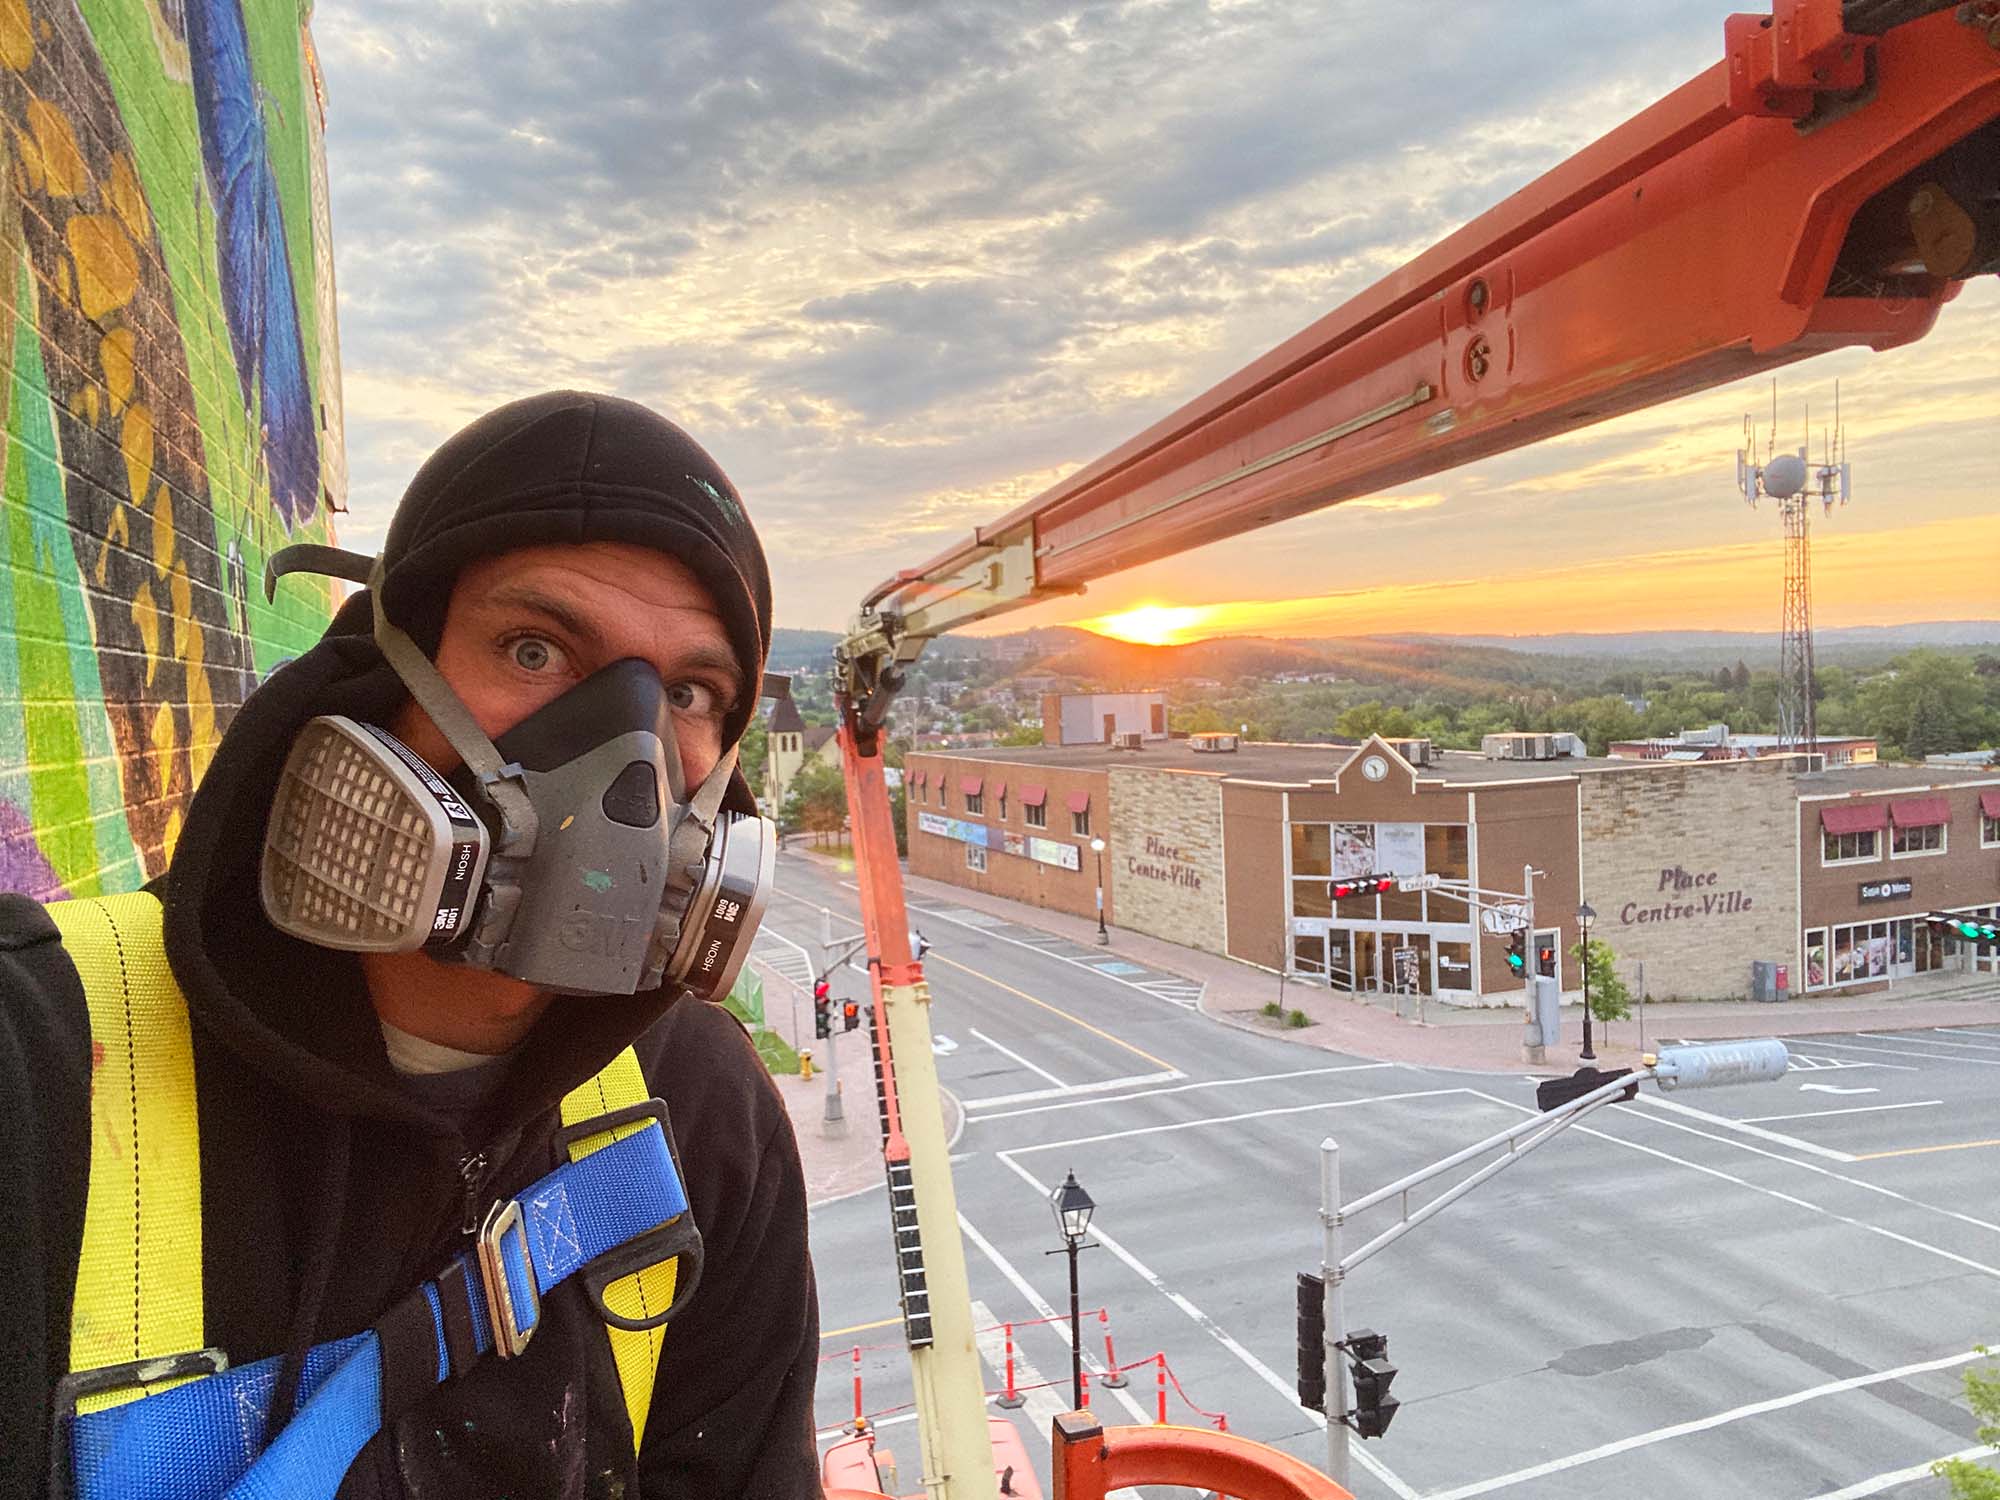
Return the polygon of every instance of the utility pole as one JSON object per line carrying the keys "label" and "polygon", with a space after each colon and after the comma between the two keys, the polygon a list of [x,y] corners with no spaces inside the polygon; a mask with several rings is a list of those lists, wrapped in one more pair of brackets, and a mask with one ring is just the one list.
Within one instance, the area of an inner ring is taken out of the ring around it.
{"label": "utility pole", "polygon": [[1345,1337],[1342,1253],[1343,1216],[1339,1193],[1339,1146],[1330,1135],[1321,1142],[1321,1219],[1323,1234],[1321,1269],[1323,1289],[1323,1357],[1325,1361],[1325,1413],[1327,1417],[1328,1477],[1345,1488],[1350,1484],[1350,1430],[1345,1415],[1349,1408],[1349,1380],[1345,1352],[1337,1342]]}
{"label": "utility pole", "polygon": [[1536,938],[1534,882],[1538,875],[1545,874],[1530,865],[1524,865],[1523,883],[1527,958],[1526,995],[1526,1019],[1521,1057],[1525,1063],[1538,1064],[1546,1061],[1546,1048],[1558,1038],[1544,1035],[1541,1024],[1539,950]]}
{"label": "utility pole", "polygon": [[[837,1065],[837,1038],[841,1028],[836,1024],[829,1027],[829,1033],[825,1039],[826,1053],[825,1073],[827,1078],[822,1133],[831,1136],[844,1135],[846,1130],[840,1078]],[[822,974],[829,979],[835,966],[831,910],[822,906],[820,910],[821,918]]]}

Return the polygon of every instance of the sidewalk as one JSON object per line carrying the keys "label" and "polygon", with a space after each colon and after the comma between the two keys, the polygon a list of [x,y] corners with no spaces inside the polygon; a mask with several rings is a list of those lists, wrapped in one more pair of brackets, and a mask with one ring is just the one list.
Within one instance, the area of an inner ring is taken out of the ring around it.
{"label": "sidewalk", "polygon": [[[1471,1009],[1426,1002],[1427,1025],[1370,1003],[1201,951],[1113,927],[1108,952],[1203,984],[1200,1010],[1217,1021],[1303,1045],[1383,1061],[1462,1070],[1566,1074],[1574,1069],[1581,1040],[1581,1006],[1564,1007],[1561,1044],[1549,1049],[1547,1065],[1525,1066],[1520,1053],[1525,1018],[1519,1008]],[[1879,993],[1762,1004],[1743,1002],[1655,1002],[1645,1009],[1648,1050],[1663,1038],[1703,1040],[1893,1029],[2000,1024],[2000,999],[1902,999]],[[1085,944],[1095,943],[1096,921],[905,874],[910,897],[977,910]],[[1594,1029],[1599,1068],[1635,1066],[1639,1053],[1636,1017]],[[1297,1029],[1280,1027],[1259,1013],[1266,1003],[1280,1000],[1285,1010],[1302,1010],[1313,1024]]]}

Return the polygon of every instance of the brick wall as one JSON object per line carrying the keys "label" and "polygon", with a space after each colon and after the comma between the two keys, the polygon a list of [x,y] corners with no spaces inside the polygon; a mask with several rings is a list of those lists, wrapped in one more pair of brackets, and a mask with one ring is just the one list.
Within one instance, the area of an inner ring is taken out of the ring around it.
{"label": "brick wall", "polygon": [[1788,763],[1766,759],[1587,772],[1581,778],[1583,892],[1597,913],[1596,935],[1614,949],[1628,983],[1643,960],[1648,992],[1662,998],[1729,998],[1747,995],[1753,958],[1796,964],[1800,922],[1797,895],[1797,779]]}
{"label": "brick wall", "polygon": [[[1108,813],[1106,772],[951,756],[912,754],[906,757],[908,865],[912,874],[1082,916],[1095,916],[1097,861],[1088,847],[1091,838],[1075,836],[1067,802],[1072,793],[1089,795],[1093,833],[1102,833]],[[966,842],[923,830],[920,819],[925,814],[989,828],[995,844],[985,848],[985,870],[969,867]],[[1006,850],[1009,835],[1023,845],[1031,837],[1076,849],[1078,869],[1072,870]],[[1020,799],[1021,786],[1033,783],[1046,788],[1046,827],[1029,827]],[[979,777],[985,789],[983,811],[975,816],[966,813],[962,784],[966,777]],[[1115,885],[1108,850],[1105,865],[1106,921],[1117,922]],[[993,788],[1004,782],[1008,785],[1007,814],[1002,820]],[[913,785],[916,772],[925,772],[926,784],[921,791]],[[948,790],[942,803],[936,794],[941,777]]]}
{"label": "brick wall", "polygon": [[1226,952],[1225,889],[1221,778],[1198,772],[1117,769],[1109,772],[1112,815],[1107,856],[1107,883],[1116,887],[1120,926],[1219,954]]}
{"label": "brick wall", "polygon": [[1228,876],[1227,880],[1228,956],[1281,972],[1289,966],[1289,910],[1284,885],[1286,827],[1283,814],[1284,788],[1255,784],[1225,783],[1221,789],[1227,841]]}
{"label": "brick wall", "polygon": [[0,502],[0,888],[46,898],[134,888],[165,868],[192,792],[235,708],[266,673],[316,640],[332,604],[323,580],[288,579],[274,608],[262,602],[261,576],[268,553],[293,541],[332,541],[328,514],[345,496],[321,131],[321,89],[299,0],[197,0],[167,8],[139,0],[26,0],[0,15],[0,107],[9,131],[8,191],[0,222],[0,287],[14,313],[0,347],[5,500]]}

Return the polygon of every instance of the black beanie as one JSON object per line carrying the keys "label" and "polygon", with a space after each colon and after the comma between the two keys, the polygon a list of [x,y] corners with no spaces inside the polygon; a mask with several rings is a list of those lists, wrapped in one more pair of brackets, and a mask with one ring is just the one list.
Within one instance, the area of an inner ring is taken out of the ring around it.
{"label": "black beanie", "polygon": [[770,584],[762,548],[736,490],[711,457],[679,427],[642,405],[613,396],[559,390],[509,403],[474,421],[445,442],[417,472],[396,510],[383,550],[385,613],[431,655],[438,649],[453,580],[468,561],[535,545],[619,541],[666,553],[690,568],[711,595],[743,673],[744,695],[725,721],[725,745],[738,741],[754,710],[770,639]]}

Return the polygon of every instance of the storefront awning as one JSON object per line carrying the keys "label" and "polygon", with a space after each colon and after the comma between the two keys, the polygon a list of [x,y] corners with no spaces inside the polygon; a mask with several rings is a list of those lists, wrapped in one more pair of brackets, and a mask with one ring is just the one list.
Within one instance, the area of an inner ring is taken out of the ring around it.
{"label": "storefront awning", "polygon": [[1025,806],[1040,806],[1045,803],[1047,794],[1046,787],[1032,784],[1023,784],[1020,790],[1020,801]]}
{"label": "storefront awning", "polygon": [[1898,828],[1909,828],[1944,825],[1950,822],[1950,808],[1948,800],[1941,796],[1893,800],[1890,804],[1890,818]]}
{"label": "storefront awning", "polygon": [[927,778],[928,774],[926,770],[918,769],[913,774],[913,784],[920,787],[927,785]]}
{"label": "storefront awning", "polygon": [[996,800],[1004,800],[1007,793],[1007,784],[1003,781],[995,782],[992,793]]}
{"label": "storefront awning", "polygon": [[2000,789],[1986,789],[1981,791],[1980,798],[1981,810],[1986,817],[2000,819]]}
{"label": "storefront awning", "polygon": [[963,795],[970,797],[976,797],[982,794],[983,777],[967,777],[960,778],[960,789]]}
{"label": "storefront awning", "polygon": [[1887,824],[1887,809],[1879,803],[1852,803],[1823,807],[1820,816],[1825,833],[1836,835],[1882,830]]}
{"label": "storefront awning", "polygon": [[1074,792],[1067,795],[1066,800],[1067,807],[1072,814],[1081,815],[1088,811],[1090,804],[1090,794],[1086,792]]}

